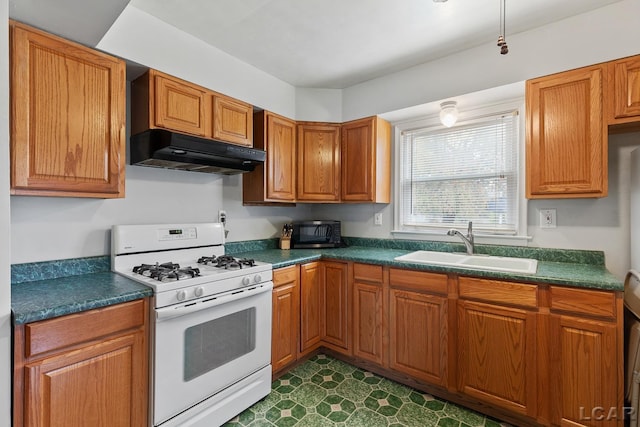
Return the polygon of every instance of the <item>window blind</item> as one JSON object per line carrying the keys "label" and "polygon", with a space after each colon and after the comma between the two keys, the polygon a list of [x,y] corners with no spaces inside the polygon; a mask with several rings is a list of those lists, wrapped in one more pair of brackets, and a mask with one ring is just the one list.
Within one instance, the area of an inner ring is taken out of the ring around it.
{"label": "window blind", "polygon": [[497,234],[516,234],[518,225],[518,127],[517,110],[466,122],[452,128],[425,128],[402,132],[400,153],[400,227],[405,230],[419,230],[425,228],[466,228],[469,221],[473,221],[474,229]]}

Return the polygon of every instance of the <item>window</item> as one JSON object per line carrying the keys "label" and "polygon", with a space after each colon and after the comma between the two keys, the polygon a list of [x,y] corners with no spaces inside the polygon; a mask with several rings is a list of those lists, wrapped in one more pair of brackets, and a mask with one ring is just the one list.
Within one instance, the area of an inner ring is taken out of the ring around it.
{"label": "window", "polygon": [[396,228],[400,231],[418,232],[441,231],[450,228],[466,228],[469,221],[473,222],[474,231],[486,234],[515,235],[519,233],[520,209],[518,153],[519,149],[519,118],[517,108],[505,111],[470,118],[449,129],[438,126],[426,126],[402,131],[400,140],[398,170],[399,179],[396,196],[398,207],[398,212]]}

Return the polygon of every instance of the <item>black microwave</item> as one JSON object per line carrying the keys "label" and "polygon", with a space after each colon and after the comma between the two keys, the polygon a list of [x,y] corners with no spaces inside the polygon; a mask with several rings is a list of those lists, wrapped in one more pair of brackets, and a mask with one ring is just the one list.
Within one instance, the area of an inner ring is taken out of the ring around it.
{"label": "black microwave", "polygon": [[339,247],[341,244],[341,226],[340,221],[324,220],[315,220],[311,221],[293,221],[293,230],[291,240],[291,244],[292,248],[326,248]]}

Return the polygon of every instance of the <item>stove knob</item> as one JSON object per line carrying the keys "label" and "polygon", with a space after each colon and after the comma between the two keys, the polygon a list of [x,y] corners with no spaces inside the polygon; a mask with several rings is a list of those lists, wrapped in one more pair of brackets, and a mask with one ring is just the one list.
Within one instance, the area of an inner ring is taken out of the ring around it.
{"label": "stove knob", "polygon": [[249,277],[245,277],[242,279],[242,283],[244,286],[248,286],[250,283],[250,279]]}
{"label": "stove knob", "polygon": [[201,286],[197,287],[196,286],[194,293],[196,297],[200,297],[204,295],[204,288]]}
{"label": "stove knob", "polygon": [[260,283],[262,280],[262,278],[260,274],[256,274],[254,277],[254,282],[256,283]]}
{"label": "stove knob", "polygon": [[177,293],[177,297],[178,301],[183,301],[185,300],[187,295],[185,290],[179,290]]}

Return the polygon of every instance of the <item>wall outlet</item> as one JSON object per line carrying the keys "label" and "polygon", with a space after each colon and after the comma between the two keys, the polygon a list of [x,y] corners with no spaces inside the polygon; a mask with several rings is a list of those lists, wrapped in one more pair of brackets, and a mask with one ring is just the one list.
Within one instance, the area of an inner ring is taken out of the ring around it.
{"label": "wall outlet", "polygon": [[382,213],[375,213],[374,216],[374,225],[375,225],[379,226],[382,225]]}
{"label": "wall outlet", "polygon": [[539,213],[540,215],[540,228],[557,228],[557,218],[556,209],[546,208],[548,209],[540,209]]}
{"label": "wall outlet", "polygon": [[222,210],[219,210],[218,213],[218,222],[222,223],[222,224],[226,225],[226,221],[227,217],[226,211]]}

